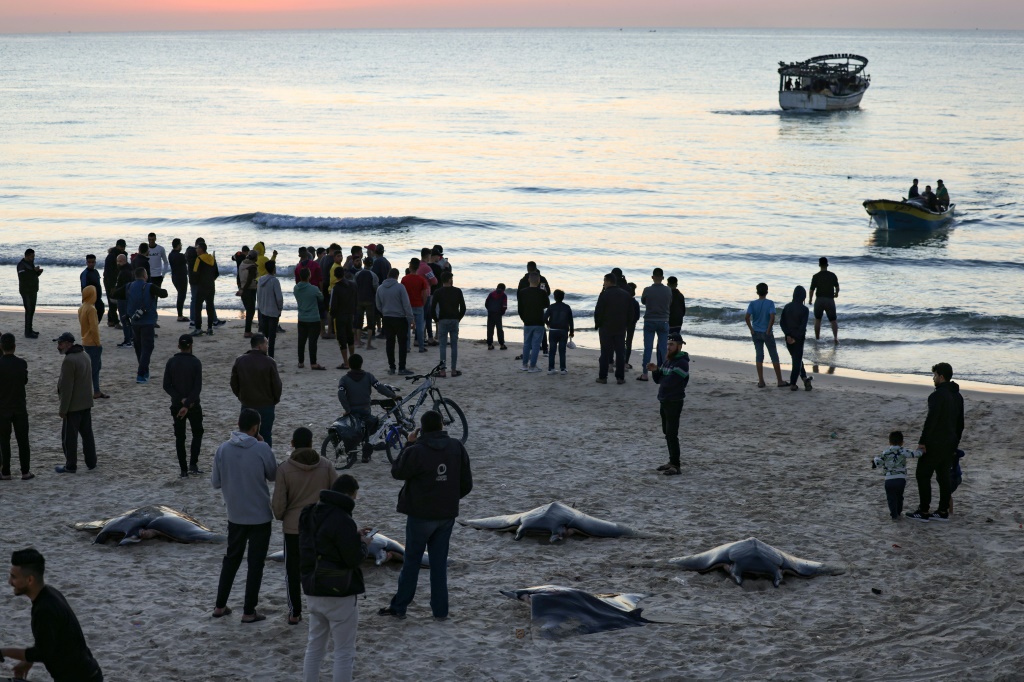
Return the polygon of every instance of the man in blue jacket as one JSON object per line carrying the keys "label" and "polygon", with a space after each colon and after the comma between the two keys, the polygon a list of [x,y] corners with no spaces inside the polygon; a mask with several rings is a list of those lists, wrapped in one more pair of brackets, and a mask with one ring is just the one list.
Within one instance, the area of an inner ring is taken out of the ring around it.
{"label": "man in blue jacket", "polygon": [[447,560],[451,533],[459,510],[459,500],[472,491],[472,479],[468,454],[461,442],[448,436],[443,429],[443,420],[440,413],[430,409],[421,417],[421,428],[409,435],[408,443],[392,466],[392,477],[406,482],[399,494],[397,512],[407,515],[405,557],[399,578],[397,591],[388,607],[380,609],[377,614],[405,619],[407,608],[415,595],[422,556],[425,550],[429,551],[430,560],[431,610],[435,620],[445,620],[448,616]]}
{"label": "man in blue jacket", "polygon": [[685,397],[685,391],[689,378],[689,358],[687,353],[682,350],[683,340],[680,334],[674,333],[668,335],[666,356],[661,367],[651,361],[645,369],[652,372],[653,380],[660,386],[658,395],[663,430],[669,453],[669,463],[657,468],[665,475],[679,475],[681,471],[679,433],[680,419]]}
{"label": "man in blue jacket", "polygon": [[148,283],[148,274],[142,266],[135,269],[135,281],[125,287],[124,299],[127,307],[127,315],[132,327],[132,340],[138,363],[136,383],[143,384],[148,383],[150,359],[155,345],[155,327],[157,323],[157,298],[167,298],[167,292]]}

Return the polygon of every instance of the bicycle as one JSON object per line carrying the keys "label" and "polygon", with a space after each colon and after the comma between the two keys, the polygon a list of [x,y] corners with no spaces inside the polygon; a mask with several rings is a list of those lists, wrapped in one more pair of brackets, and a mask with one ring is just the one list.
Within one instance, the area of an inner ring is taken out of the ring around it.
{"label": "bicycle", "polygon": [[468,422],[462,409],[453,399],[443,397],[435,381],[438,374],[447,367],[444,363],[440,363],[428,373],[406,377],[406,381],[425,381],[404,398],[372,400],[371,406],[383,408],[384,412],[379,416],[374,415],[378,421],[376,428],[370,434],[365,427],[361,442],[351,448],[347,447],[341,434],[352,427],[347,417],[341,417],[328,428],[328,434],[321,447],[321,455],[326,457],[332,449],[338,462],[345,455],[345,464],[336,468],[347,469],[354,465],[358,456],[358,446],[362,445],[362,453],[365,460],[374,451],[384,450],[389,462],[393,463],[406,444],[408,434],[417,427],[416,416],[421,406],[430,398],[433,409],[442,415],[443,424],[449,435],[465,443],[468,438]]}

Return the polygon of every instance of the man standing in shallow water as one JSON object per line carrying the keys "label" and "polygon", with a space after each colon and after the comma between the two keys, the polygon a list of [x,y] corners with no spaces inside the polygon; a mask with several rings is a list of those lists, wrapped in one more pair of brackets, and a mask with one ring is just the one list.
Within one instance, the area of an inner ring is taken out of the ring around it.
{"label": "man standing in shallow water", "polygon": [[[820,271],[813,276],[810,286],[808,304],[813,306],[815,321],[814,327],[816,340],[820,340],[821,322],[824,315],[828,316],[834,338],[834,345],[839,345],[838,338],[838,328],[835,301],[839,294],[839,284],[837,276],[832,272],[828,270],[828,261],[827,257],[820,257],[819,262]],[[815,292],[818,294],[818,303],[814,303]]]}

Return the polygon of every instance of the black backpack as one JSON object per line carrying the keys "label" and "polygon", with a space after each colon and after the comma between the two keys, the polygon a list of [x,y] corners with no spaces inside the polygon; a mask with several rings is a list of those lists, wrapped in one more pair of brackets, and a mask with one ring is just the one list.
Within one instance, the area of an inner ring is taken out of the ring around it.
{"label": "black backpack", "polygon": [[331,558],[320,553],[317,549],[317,540],[320,530],[321,518],[320,509],[327,506],[320,502],[305,506],[301,512],[299,522],[299,531],[300,578],[304,594],[311,596],[347,596],[350,592],[352,580],[352,571]]}

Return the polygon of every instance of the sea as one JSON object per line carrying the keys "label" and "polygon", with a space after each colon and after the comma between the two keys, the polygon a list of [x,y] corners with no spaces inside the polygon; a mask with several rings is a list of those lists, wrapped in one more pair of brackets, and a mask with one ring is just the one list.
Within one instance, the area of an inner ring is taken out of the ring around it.
{"label": "sea", "polygon": [[[396,266],[426,246],[442,245],[469,306],[462,337],[483,337],[484,297],[501,281],[510,287],[509,339],[520,339],[514,290],[530,259],[574,309],[581,346],[597,346],[591,316],[605,273],[617,266],[642,290],[655,266],[678,278],[688,306],[683,330],[690,354],[751,361],[754,355],[743,314],[758,282],[765,282],[780,309],[797,285],[807,286],[825,255],[842,286],[838,306],[841,345],[810,341],[806,356],[816,371],[859,370],[927,376],[935,362],[951,362],[956,378],[1024,386],[1024,87],[1024,33],[987,31],[779,30],[392,30],[0,35],[0,306],[20,307],[15,266],[28,247],[43,268],[39,305],[74,309],[80,302],[78,278],[88,252],[102,259],[118,237],[137,247],[151,230],[168,250],[172,238],[205,238],[221,266],[217,305],[237,317],[232,254],[260,240],[278,251],[287,293],[298,247],[381,243]],[[872,84],[858,110],[828,113],[782,112],[777,104],[778,64],[833,52],[867,56]],[[888,233],[869,221],[863,200],[904,197],[914,177],[929,185],[942,177],[957,208],[951,226],[929,233]]]}

